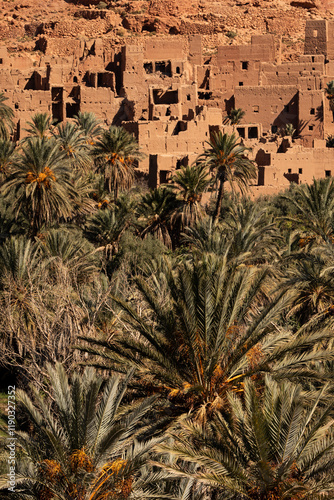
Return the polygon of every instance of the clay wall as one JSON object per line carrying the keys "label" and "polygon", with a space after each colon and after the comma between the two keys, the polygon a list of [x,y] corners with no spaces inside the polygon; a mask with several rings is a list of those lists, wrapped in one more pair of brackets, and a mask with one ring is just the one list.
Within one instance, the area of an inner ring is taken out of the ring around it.
{"label": "clay wall", "polygon": [[305,35],[305,39],[304,54],[322,54],[327,56],[328,48],[328,43],[327,45],[328,37],[328,26],[327,21],[323,20],[309,20],[306,22]]}
{"label": "clay wall", "polygon": [[254,62],[275,62],[275,40],[273,35],[264,35],[262,36],[253,36],[251,45],[239,46],[219,46],[217,56],[217,64],[220,68],[230,62],[239,63],[243,62],[244,64]]}
{"label": "clay wall", "polygon": [[[187,57],[188,53],[188,42],[185,37],[177,37],[177,39],[164,39],[162,40],[146,39],[144,47],[144,60],[161,61],[165,61],[175,59],[182,59]],[[196,43],[196,39],[193,39],[191,45],[192,49],[192,53],[195,53],[195,56],[198,56],[197,52],[198,50],[198,40]]]}
{"label": "clay wall", "polygon": [[269,86],[267,87],[239,87],[235,89],[235,108],[240,108],[245,111],[244,122],[255,123],[261,123],[263,128],[263,132],[270,133],[274,133],[284,126],[291,122],[296,130],[298,126],[298,92],[295,86]]}
{"label": "clay wall", "polygon": [[323,139],[324,135],[323,116],[324,94],[322,90],[317,90],[315,91],[299,91],[299,134],[302,139],[303,145],[307,147],[312,147],[314,139]]}

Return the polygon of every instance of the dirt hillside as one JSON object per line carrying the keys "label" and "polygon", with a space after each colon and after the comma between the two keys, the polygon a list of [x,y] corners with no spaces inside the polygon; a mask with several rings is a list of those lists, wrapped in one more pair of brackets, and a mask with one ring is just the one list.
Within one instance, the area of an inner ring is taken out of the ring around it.
{"label": "dirt hillside", "polygon": [[334,18],[334,0],[142,0],[124,1],[100,0],[1,0],[0,5],[0,43],[5,43],[11,52],[34,52],[37,37],[44,36],[63,39],[68,37],[85,38],[105,37],[115,44],[140,43],[141,37],[199,33],[203,35],[205,49],[208,54],[214,52],[217,45],[249,43],[252,34],[272,33],[283,38],[283,59],[293,60],[303,49],[305,23],[307,19]]}

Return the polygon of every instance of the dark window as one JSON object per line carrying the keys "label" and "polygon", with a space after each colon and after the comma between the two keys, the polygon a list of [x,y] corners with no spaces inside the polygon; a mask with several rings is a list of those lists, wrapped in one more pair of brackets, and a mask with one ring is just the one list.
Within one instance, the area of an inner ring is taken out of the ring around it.
{"label": "dark window", "polygon": [[167,183],[169,174],[170,172],[165,170],[161,170],[160,173],[160,184]]}
{"label": "dark window", "polygon": [[155,65],[155,71],[160,73],[166,76],[172,76],[171,71],[171,65],[170,61],[166,62],[164,61],[160,61],[162,62],[156,62]]}
{"label": "dark window", "polygon": [[313,115],[315,115],[315,108],[311,108],[310,110],[310,114]]}
{"label": "dark window", "polygon": [[275,125],[272,125],[271,129],[272,133],[276,133],[278,129],[279,128]]}
{"label": "dark window", "polygon": [[248,61],[242,61],[242,70],[248,70],[248,63],[249,65]]}
{"label": "dark window", "polygon": [[237,128],[237,131],[239,135],[241,138],[245,138],[245,129],[244,127],[241,127]]}
{"label": "dark window", "polygon": [[325,177],[330,177],[331,175],[331,170],[325,170]]}
{"label": "dark window", "polygon": [[315,61],[315,57],[313,55],[312,57],[312,63],[316,62]]}
{"label": "dark window", "polygon": [[180,74],[180,68],[178,65],[176,68],[176,74]]}
{"label": "dark window", "polygon": [[211,99],[212,95],[212,92],[198,92],[198,99],[203,100],[207,100]]}
{"label": "dark window", "polygon": [[256,127],[249,127],[248,132],[248,138],[251,139],[257,139],[258,137],[258,128]]}
{"label": "dark window", "polygon": [[290,167],[288,170],[289,175],[290,174],[292,173],[292,169]]}
{"label": "dark window", "polygon": [[73,82],[76,83],[78,82],[78,79],[75,75],[73,78]]}
{"label": "dark window", "polygon": [[187,100],[190,101],[191,100],[191,96],[189,93],[187,96]]}
{"label": "dark window", "polygon": [[243,82],[239,82],[239,86],[243,86]]}
{"label": "dark window", "polygon": [[0,64],[3,64],[3,60],[4,59],[0,58]]}
{"label": "dark window", "polygon": [[299,168],[298,173],[301,174],[303,173],[303,169],[301,168]]}
{"label": "dark window", "polygon": [[15,103],[15,109],[19,109],[19,104],[17,103]]}
{"label": "dark window", "polygon": [[311,125],[307,128],[309,128],[309,131],[313,131],[314,127],[315,126]]}
{"label": "dark window", "polygon": [[150,63],[144,63],[144,69],[147,74],[149,74],[153,73],[153,66],[152,62],[148,62]]}
{"label": "dark window", "polygon": [[285,105],[284,108],[284,112],[288,113],[289,111],[289,105]]}

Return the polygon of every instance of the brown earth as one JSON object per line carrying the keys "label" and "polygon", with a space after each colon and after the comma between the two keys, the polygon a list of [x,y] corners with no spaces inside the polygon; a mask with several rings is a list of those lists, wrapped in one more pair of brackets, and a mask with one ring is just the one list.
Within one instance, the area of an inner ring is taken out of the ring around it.
{"label": "brown earth", "polygon": [[182,35],[199,33],[203,35],[205,51],[209,55],[216,50],[217,45],[249,43],[251,35],[269,33],[282,37],[283,47],[283,59],[292,60],[303,51],[304,34],[306,19],[334,18],[334,0],[136,0],[132,1],[94,0],[3,0],[0,4],[0,42],[4,43],[13,54],[22,51],[33,53],[36,48],[36,41],[40,36],[58,38],[60,44],[53,44],[54,50],[59,46],[59,54],[64,52],[64,44],[69,43],[69,38],[107,38],[112,44],[139,44],[143,37],[151,36]]}

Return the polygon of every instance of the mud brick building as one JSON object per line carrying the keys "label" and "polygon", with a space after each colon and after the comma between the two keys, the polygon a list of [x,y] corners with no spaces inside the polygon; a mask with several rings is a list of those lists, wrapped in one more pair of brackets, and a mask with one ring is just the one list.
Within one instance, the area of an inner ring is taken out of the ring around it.
{"label": "mud brick building", "polygon": [[[16,56],[8,53],[5,46],[0,47],[0,90],[4,92],[15,112],[15,139],[24,137],[26,124],[36,112],[47,112],[57,121],[71,120],[79,112],[93,112],[107,124],[122,125],[136,136],[146,157],[138,167],[147,177],[151,188],[166,182],[171,173],[183,165],[191,164],[202,151],[212,131],[236,132],[247,146],[252,148],[252,156],[259,168],[258,180],[252,188],[254,195],[276,192],[288,186],[290,182],[311,182],[313,178],[325,177],[334,174],[334,149],[326,148],[326,138],[334,133],[334,118],[325,92],[326,84],[334,79],[334,21],[313,20],[306,23],[305,49],[296,62],[281,62],[280,43],[273,35],[253,36],[250,45],[219,46],[215,55],[204,59],[201,35],[177,36],[170,38],[146,38],[141,45],[127,45],[115,48],[102,39],[88,40],[67,39],[64,43],[66,49],[62,57],[55,57],[53,47],[54,39],[40,36],[36,48],[41,56],[33,64],[30,56]],[[234,108],[241,108],[246,114],[237,126],[228,125],[227,114]],[[284,135],[287,124],[296,130],[294,140]]]}

